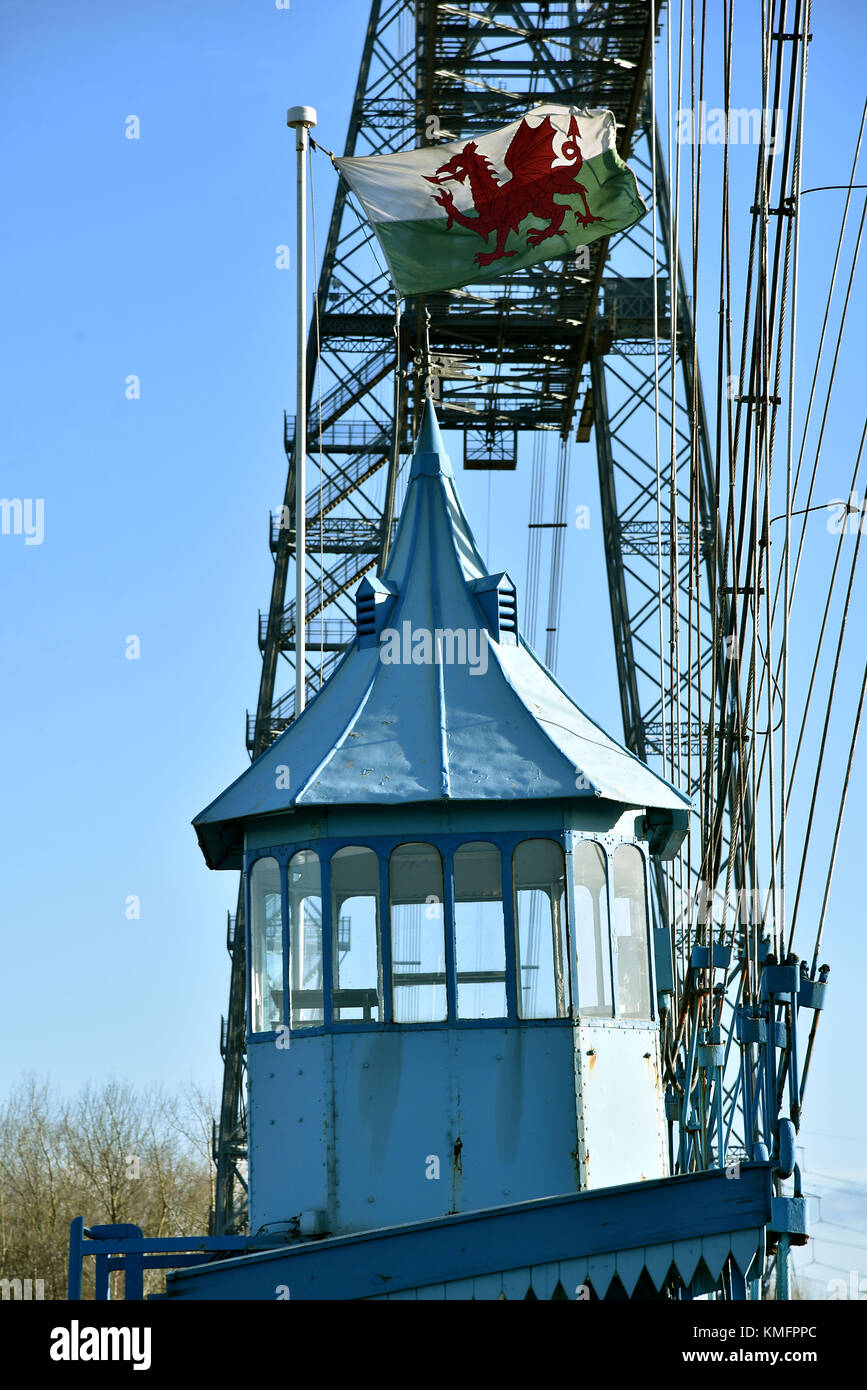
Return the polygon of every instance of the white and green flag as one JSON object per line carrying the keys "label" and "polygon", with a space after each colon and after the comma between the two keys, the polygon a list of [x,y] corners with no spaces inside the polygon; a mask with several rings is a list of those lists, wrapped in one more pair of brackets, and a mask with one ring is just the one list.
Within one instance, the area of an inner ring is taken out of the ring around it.
{"label": "white and green flag", "polygon": [[600,238],[630,227],[646,213],[634,176],[617,154],[615,121],[612,112],[541,104],[512,124],[473,140],[452,142],[400,154],[334,160],[359,199],[378,236],[398,291],[405,296],[490,280],[534,263],[564,255]]}

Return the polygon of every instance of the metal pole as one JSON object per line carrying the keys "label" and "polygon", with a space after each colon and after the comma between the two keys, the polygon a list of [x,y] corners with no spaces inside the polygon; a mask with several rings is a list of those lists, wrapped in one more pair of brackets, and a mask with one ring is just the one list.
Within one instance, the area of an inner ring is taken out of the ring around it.
{"label": "metal pole", "polygon": [[294,713],[296,718],[305,708],[306,639],[306,417],[307,413],[306,352],[306,182],[305,159],[308,147],[307,131],[317,124],[316,110],[312,107],[299,106],[288,109],[286,125],[296,130],[297,176],[297,394],[295,430],[295,545],[296,580],[295,646],[296,680]]}
{"label": "metal pole", "polygon": [[788,1234],[782,1233],[779,1238],[776,1256],[776,1300],[786,1301],[790,1300],[789,1269],[789,1250],[790,1240]]}
{"label": "metal pole", "polygon": [[399,293],[395,291],[396,310],[394,330],[395,334],[396,350],[394,396],[394,430],[392,454],[390,462],[383,513],[378,571],[380,575],[384,572],[389,555],[396,489],[396,484],[400,466],[400,446],[403,432],[402,423],[400,391],[401,369],[401,301]]}

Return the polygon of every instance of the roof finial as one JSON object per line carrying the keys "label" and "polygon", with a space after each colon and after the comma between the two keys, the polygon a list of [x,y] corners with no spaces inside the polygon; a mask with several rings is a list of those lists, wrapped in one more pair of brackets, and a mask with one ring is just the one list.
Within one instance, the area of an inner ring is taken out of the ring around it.
{"label": "roof finial", "polygon": [[423,357],[424,392],[426,400],[432,400],[434,396],[433,386],[434,374],[431,363],[430,346],[430,324],[431,318],[429,309],[425,308],[424,346]]}
{"label": "roof finial", "polygon": [[425,401],[423,416],[415,446],[412,476],[416,476],[420,472],[429,470],[421,468],[420,455],[438,455],[437,471],[442,471],[451,476],[452,472],[440,431],[433,398],[429,394]]}

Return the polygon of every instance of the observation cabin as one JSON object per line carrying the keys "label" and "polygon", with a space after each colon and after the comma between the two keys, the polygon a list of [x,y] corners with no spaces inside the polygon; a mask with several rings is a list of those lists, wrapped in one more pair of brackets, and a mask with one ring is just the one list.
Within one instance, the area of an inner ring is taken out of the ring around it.
{"label": "observation cabin", "polygon": [[[246,890],[250,1232],[304,1238],[342,1235],[668,1175],[668,1146],[659,1058],[658,1011],[671,989],[670,947],[665,929],[654,947],[649,898],[654,858],[673,858],[685,836],[691,803],[584,715],[520,636],[516,587],[506,573],[488,574],[460,503],[432,404],[428,400],[397,534],[383,576],[363,579],[356,594],[356,638],[332,676],[290,727],[193,822],[209,867],[244,870]],[[576,594],[572,640],[581,644],[581,606],[597,596]]]}

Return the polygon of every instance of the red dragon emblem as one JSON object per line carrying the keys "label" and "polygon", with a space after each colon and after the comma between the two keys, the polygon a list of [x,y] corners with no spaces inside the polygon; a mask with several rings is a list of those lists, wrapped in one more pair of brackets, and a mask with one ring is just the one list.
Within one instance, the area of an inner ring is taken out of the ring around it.
{"label": "red dragon emblem", "polygon": [[452,192],[445,187],[432,197],[448,213],[447,229],[455,222],[477,233],[485,242],[496,232],[496,244],[492,251],[479,252],[474,259],[480,267],[517,253],[504,249],[510,231],[517,233],[521,222],[529,216],[548,221],[548,227],[529,230],[526,238],[528,246],[536,247],[543,241],[560,233],[569,205],[554,202],[554,194],[580,194],[585,211],[574,215],[583,227],[601,219],[590,214],[585,187],[575,179],[583,163],[579,145],[580,133],[574,113],[559,158],[571,161],[567,164],[559,163],[555,140],[558,133],[548,114],[535,128],[523,119],[509,145],[504,162],[512,177],[501,183],[492,163],[480,153],[473,140],[425,180],[438,185],[453,181],[463,183],[469,180],[476,216],[468,216],[456,207]]}

